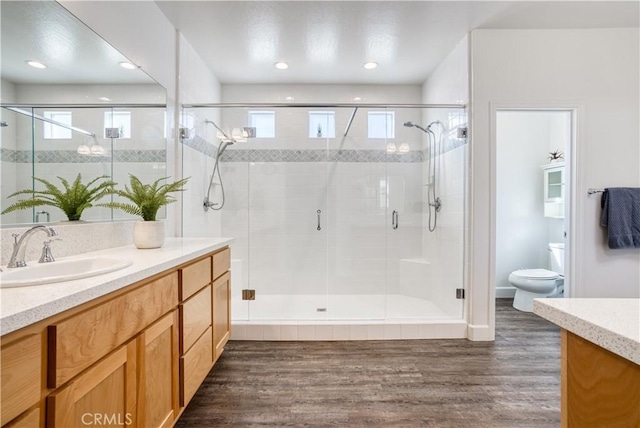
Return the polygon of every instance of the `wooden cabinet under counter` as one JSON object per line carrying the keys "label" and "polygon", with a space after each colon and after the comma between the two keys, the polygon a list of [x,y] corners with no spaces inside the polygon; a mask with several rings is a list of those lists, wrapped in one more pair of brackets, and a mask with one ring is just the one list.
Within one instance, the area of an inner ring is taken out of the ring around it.
{"label": "wooden cabinet under counter", "polygon": [[561,299],[534,299],[534,312],[561,327],[561,428],[584,428],[640,427],[640,341],[640,331],[638,327],[638,316],[640,312],[640,299],[628,298],[565,298]]}
{"label": "wooden cabinet under counter", "polygon": [[[229,318],[229,250],[225,247],[131,284],[105,295],[3,336],[1,340],[2,388],[0,410],[2,427],[34,427],[47,428],[108,425],[136,427],[171,427],[208,374],[229,335],[215,332],[229,331],[229,323],[217,321]],[[222,334],[222,340],[215,335]]]}

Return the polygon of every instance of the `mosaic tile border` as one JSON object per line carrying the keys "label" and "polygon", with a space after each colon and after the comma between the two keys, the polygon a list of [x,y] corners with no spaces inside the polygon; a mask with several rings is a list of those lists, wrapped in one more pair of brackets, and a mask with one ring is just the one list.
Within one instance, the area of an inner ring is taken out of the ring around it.
{"label": "mosaic tile border", "polygon": [[[137,162],[141,163],[152,162],[166,162],[166,150],[116,150],[112,152],[113,158],[106,156],[94,156],[80,155],[74,150],[46,150],[35,152],[35,163],[88,163],[117,162]],[[32,152],[27,150],[15,150],[0,148],[0,160],[13,163],[32,163]]]}
{"label": "mosaic tile border", "polygon": [[[383,150],[316,150],[312,149],[306,150],[284,149],[230,149],[224,152],[221,158],[221,162],[341,162],[374,163],[386,162],[403,163],[419,163],[428,160],[428,150],[414,151],[404,154],[394,153],[390,154]],[[209,157],[215,158],[217,147],[198,136],[188,139],[183,139],[183,144]],[[444,141],[443,153],[453,150],[466,144],[467,139],[453,139]]]}

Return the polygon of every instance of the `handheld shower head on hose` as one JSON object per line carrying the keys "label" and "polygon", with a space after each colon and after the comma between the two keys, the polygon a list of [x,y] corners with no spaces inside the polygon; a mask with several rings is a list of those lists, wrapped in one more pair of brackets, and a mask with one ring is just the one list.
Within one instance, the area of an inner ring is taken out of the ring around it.
{"label": "handheld shower head on hose", "polygon": [[419,125],[415,124],[410,121],[408,121],[404,123],[403,126],[408,127],[415,127],[421,130],[426,133],[430,132],[429,131],[427,127],[425,130],[425,128]]}
{"label": "handheld shower head on hose", "polygon": [[[220,142],[217,150],[214,167],[213,171],[211,175],[207,192],[203,202],[203,208],[205,212],[210,208],[215,211],[222,209],[225,203],[225,198],[224,187],[219,166],[220,157],[228,147],[242,141],[246,141],[244,134],[244,131],[237,132],[235,127],[230,136],[214,122],[207,119],[204,123],[213,125],[217,129]],[[220,203],[214,202],[211,201],[210,196],[211,189],[214,183],[214,178],[217,174],[219,182],[214,184],[220,185],[222,199]]]}

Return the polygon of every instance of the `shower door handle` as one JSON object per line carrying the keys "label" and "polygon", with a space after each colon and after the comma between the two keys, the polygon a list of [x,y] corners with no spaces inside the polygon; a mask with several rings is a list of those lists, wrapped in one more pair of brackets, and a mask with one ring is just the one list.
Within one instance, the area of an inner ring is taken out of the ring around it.
{"label": "shower door handle", "polygon": [[396,228],[397,230],[399,225],[398,220],[398,211],[394,210],[392,213],[392,229],[396,230]]}
{"label": "shower door handle", "polygon": [[321,231],[321,210],[317,210],[317,230],[320,231]]}

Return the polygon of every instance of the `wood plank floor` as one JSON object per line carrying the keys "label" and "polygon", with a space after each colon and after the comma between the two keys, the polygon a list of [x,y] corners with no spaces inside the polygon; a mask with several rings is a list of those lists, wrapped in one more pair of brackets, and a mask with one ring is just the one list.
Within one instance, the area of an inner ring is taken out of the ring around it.
{"label": "wood plank floor", "polygon": [[177,423],[177,427],[210,427],[295,426],[332,427],[449,427],[480,428],[558,427],[560,423],[560,328],[534,315],[513,310],[510,300],[500,299],[496,306],[496,342],[474,342],[458,340],[357,341],[351,342],[269,342],[233,341],[228,344],[224,353]]}

